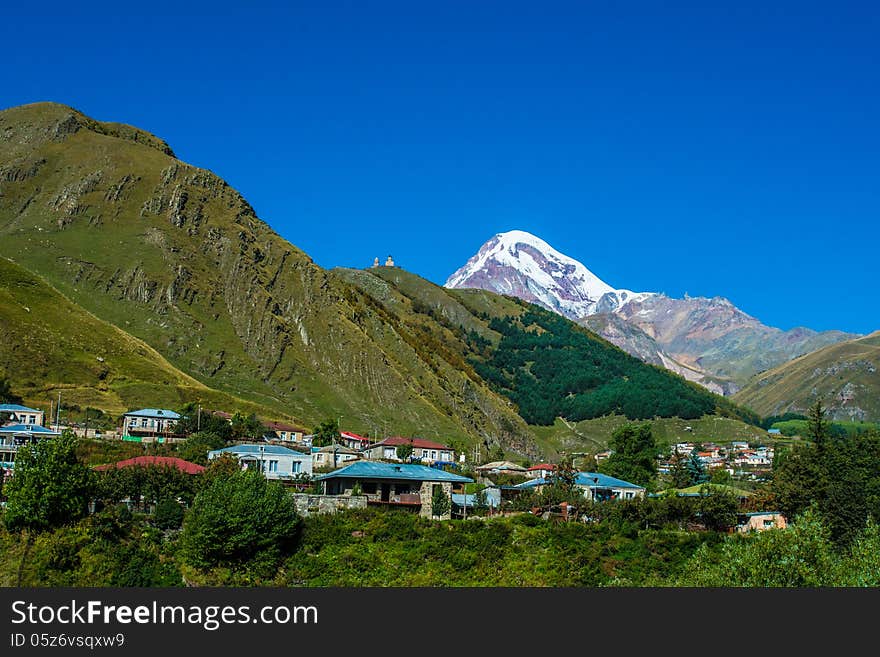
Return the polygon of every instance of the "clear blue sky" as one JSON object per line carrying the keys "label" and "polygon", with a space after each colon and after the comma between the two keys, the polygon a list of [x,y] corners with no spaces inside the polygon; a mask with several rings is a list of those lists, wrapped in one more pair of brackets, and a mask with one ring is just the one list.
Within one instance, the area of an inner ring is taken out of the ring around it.
{"label": "clear blue sky", "polygon": [[495,232],[517,228],[535,233],[616,287],[681,295],[724,296],[769,325],[867,332],[880,329],[880,10],[877,3],[692,2],[381,2],[324,0],[313,3],[38,3],[38,10],[7,2],[0,23],[0,108],[42,100],[67,103],[95,118],[134,124],[166,139],[182,160],[213,170],[245,195],[263,220],[325,267],[363,267],[391,253],[399,265],[440,284]]}

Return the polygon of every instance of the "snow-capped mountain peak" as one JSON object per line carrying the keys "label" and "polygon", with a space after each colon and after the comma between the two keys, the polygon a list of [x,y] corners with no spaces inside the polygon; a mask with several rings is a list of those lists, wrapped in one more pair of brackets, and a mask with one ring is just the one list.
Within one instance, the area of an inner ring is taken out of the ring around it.
{"label": "snow-capped mountain peak", "polygon": [[541,239],[525,231],[513,230],[497,234],[484,244],[466,264],[450,276],[445,285],[450,288],[480,288],[514,296],[536,303],[573,319],[579,319],[597,312],[609,312],[617,310],[622,304],[646,296],[626,290],[617,290],[599,278],[578,261],[558,251]]}

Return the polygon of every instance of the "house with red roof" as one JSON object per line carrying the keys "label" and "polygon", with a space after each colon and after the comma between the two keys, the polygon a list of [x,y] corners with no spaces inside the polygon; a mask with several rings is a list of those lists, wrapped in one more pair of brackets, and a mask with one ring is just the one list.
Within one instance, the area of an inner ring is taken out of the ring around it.
{"label": "house with red roof", "polygon": [[533,479],[536,478],[545,478],[549,477],[554,473],[556,466],[552,464],[541,463],[532,466],[527,469],[526,476]]}
{"label": "house with red roof", "polygon": [[432,464],[440,462],[455,462],[455,450],[449,446],[433,441],[421,438],[391,437],[370,445],[363,449],[364,458],[370,460],[387,460],[400,461],[397,452],[397,448],[402,445],[410,445],[412,449],[412,460],[428,464]]}
{"label": "house with red roof", "polygon": [[340,438],[339,443],[351,449],[361,451],[370,445],[371,439],[352,432],[342,431],[340,434]]}
{"label": "house with red roof", "polygon": [[175,457],[145,455],[127,459],[114,463],[95,466],[93,469],[97,471],[104,471],[112,469],[135,467],[165,467],[174,468],[186,474],[194,475],[202,473],[206,467]]}

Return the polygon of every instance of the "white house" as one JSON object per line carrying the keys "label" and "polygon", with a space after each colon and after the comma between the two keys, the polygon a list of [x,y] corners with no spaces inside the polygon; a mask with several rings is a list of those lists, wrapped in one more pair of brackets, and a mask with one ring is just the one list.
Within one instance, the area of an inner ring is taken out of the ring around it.
{"label": "white house", "polygon": [[241,444],[208,452],[208,459],[212,460],[226,454],[237,457],[243,469],[255,469],[263,473],[267,479],[278,480],[290,480],[302,475],[311,475],[313,471],[312,460],[312,455],[300,452],[276,445],[264,444]]}
{"label": "white house", "polygon": [[344,464],[357,460],[361,458],[361,454],[358,450],[347,447],[343,445],[335,444],[322,447],[312,447],[311,450],[313,465],[314,468],[325,467],[330,467],[337,468]]}
{"label": "white house", "polygon": [[124,414],[122,431],[123,439],[135,440],[145,437],[162,438],[174,435],[177,422],[180,418],[179,414],[171,410],[163,409],[146,408]]}
{"label": "white house", "polygon": [[0,404],[0,415],[5,414],[9,414],[8,424],[37,425],[44,425],[44,412],[40,410],[16,404]]}

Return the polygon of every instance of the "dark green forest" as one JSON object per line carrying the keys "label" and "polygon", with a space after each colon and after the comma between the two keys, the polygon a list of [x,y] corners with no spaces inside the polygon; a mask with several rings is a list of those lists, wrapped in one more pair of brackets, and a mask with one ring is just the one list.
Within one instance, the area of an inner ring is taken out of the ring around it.
{"label": "dark green forest", "polygon": [[490,355],[472,360],[475,370],[498,392],[506,396],[517,405],[521,416],[531,424],[548,426],[559,416],[575,422],[612,414],[621,414],[632,420],[665,417],[697,418],[709,414],[718,413],[756,423],[757,416],[666,370],[646,364],[559,315],[531,306],[519,317],[492,318],[489,326],[504,337]]}

